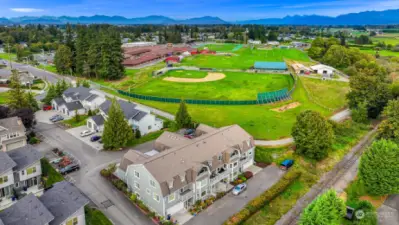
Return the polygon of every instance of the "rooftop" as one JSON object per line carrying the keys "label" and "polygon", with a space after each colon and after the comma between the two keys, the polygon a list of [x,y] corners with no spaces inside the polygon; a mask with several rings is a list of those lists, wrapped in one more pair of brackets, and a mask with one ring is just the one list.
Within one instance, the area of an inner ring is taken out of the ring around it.
{"label": "rooftop", "polygon": [[256,69],[274,70],[287,70],[287,66],[285,62],[255,62],[254,67]]}
{"label": "rooftop", "polygon": [[30,165],[31,165],[42,158],[43,158],[43,155],[30,145],[26,145],[26,146],[15,149],[8,152],[9,157],[16,163],[16,167],[13,169],[17,171],[25,168]]}
{"label": "rooftop", "polygon": [[17,164],[10,158],[8,154],[2,151],[0,151],[0,175],[16,166]]}
{"label": "rooftop", "polygon": [[18,117],[9,117],[11,118],[0,119],[0,135],[3,134],[19,132],[25,132],[25,128],[20,118]]}

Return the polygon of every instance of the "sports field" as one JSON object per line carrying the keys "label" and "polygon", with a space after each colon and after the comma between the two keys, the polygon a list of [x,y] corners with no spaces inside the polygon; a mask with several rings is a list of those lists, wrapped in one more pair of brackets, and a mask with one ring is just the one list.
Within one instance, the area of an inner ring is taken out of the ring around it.
{"label": "sports field", "polygon": [[290,75],[274,74],[261,74],[238,72],[222,72],[225,74],[225,78],[220,80],[202,83],[181,83],[163,80],[165,76],[169,77],[174,76],[187,78],[187,77],[191,76],[187,74],[195,74],[195,76],[203,76],[205,72],[195,71],[172,71],[165,74],[165,75],[149,81],[131,90],[131,92],[139,94],[153,96],[192,99],[230,100],[252,100],[256,99],[259,92],[266,92],[280,90],[284,88],[290,89],[293,85],[293,81]]}
{"label": "sports field", "polygon": [[208,74],[208,72],[200,71],[193,71],[177,70],[174,70],[170,71],[161,77],[170,77],[187,78],[203,78],[207,76]]}
{"label": "sports field", "polygon": [[231,52],[239,45],[237,44],[208,44],[206,45],[201,47],[200,50],[204,49],[204,47],[208,48],[210,50],[220,52]]}
{"label": "sports field", "polygon": [[306,53],[303,52],[296,49],[278,49],[262,50],[245,48],[241,48],[241,49],[235,52],[233,56],[211,55],[197,55],[190,57],[184,58],[181,64],[183,65],[209,68],[228,69],[248,69],[253,66],[256,61],[283,61],[284,59],[288,59],[307,62],[310,61]]}

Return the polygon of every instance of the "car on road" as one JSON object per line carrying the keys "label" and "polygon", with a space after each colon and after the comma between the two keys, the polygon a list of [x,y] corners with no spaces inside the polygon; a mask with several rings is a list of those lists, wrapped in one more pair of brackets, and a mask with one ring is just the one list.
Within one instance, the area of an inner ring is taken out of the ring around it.
{"label": "car on road", "polygon": [[64,118],[60,115],[55,115],[49,118],[51,119],[48,119],[52,122],[56,122],[64,120]]}
{"label": "car on road", "polygon": [[82,137],[84,137],[94,134],[94,131],[89,130],[85,130],[81,132],[80,135]]}
{"label": "car on road", "polygon": [[287,170],[294,164],[294,160],[288,159],[284,160],[280,165],[280,168],[283,170]]}
{"label": "car on road", "polygon": [[96,136],[92,136],[90,139],[91,142],[95,142],[101,139],[101,136],[95,135]]}
{"label": "car on road", "polygon": [[238,195],[242,193],[247,187],[248,186],[244,183],[243,183],[241,184],[240,184],[234,187],[233,191],[232,192],[233,195]]}
{"label": "car on road", "polygon": [[60,169],[59,172],[63,175],[65,175],[74,171],[76,171],[80,169],[80,168],[79,164],[69,164],[71,165],[67,165],[66,167]]}
{"label": "car on road", "polygon": [[52,106],[48,105],[44,105],[42,108],[43,111],[47,111],[52,110]]}

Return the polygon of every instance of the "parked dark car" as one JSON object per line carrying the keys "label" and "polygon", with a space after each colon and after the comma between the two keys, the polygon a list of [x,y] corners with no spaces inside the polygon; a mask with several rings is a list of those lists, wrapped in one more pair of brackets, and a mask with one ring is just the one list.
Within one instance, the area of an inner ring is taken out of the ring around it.
{"label": "parked dark car", "polygon": [[61,121],[65,119],[60,115],[54,115],[56,116],[52,116],[50,119],[50,121],[55,122]]}
{"label": "parked dark car", "polygon": [[60,169],[60,173],[63,175],[65,175],[72,172],[80,169],[80,166],[77,164],[69,164],[71,165],[67,165],[66,167]]}
{"label": "parked dark car", "polygon": [[48,105],[45,105],[42,107],[43,111],[47,111],[52,110],[52,106]]}
{"label": "parked dark car", "polygon": [[280,165],[280,168],[284,170],[288,170],[294,163],[294,160],[288,159],[284,160]]}
{"label": "parked dark car", "polygon": [[95,135],[96,136],[92,136],[90,139],[91,142],[95,142],[101,139],[101,136]]}

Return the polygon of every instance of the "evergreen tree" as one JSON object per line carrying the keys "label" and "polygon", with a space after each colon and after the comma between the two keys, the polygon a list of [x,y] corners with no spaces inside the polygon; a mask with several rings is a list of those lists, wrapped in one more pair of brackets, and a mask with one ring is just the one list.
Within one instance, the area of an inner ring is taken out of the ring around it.
{"label": "evergreen tree", "polygon": [[305,156],[311,159],[320,160],[324,158],[328,155],[328,150],[332,145],[334,137],[334,132],[331,124],[327,121],[317,112],[308,110],[301,113],[297,116],[297,120],[293,127],[292,131],[292,135],[295,141],[296,148],[296,152]]}
{"label": "evergreen tree", "polygon": [[129,125],[125,118],[124,114],[119,104],[115,98],[112,101],[110,108],[108,112],[108,117],[105,122],[104,126],[104,130],[102,138],[104,144],[104,148],[112,150],[118,149],[127,145],[128,141],[133,138],[133,133],[132,129]]}
{"label": "evergreen tree", "polygon": [[76,111],[75,109],[75,114],[74,118],[76,123],[80,122],[80,116],[77,109]]}
{"label": "evergreen tree", "polygon": [[19,71],[13,70],[12,73],[10,80],[10,88],[12,88],[8,91],[9,97],[7,102],[8,106],[12,109],[16,109],[27,108],[31,105],[28,102],[27,97],[25,92],[22,88],[22,86],[20,82],[20,76],[18,72]]}
{"label": "evergreen tree", "polygon": [[185,101],[183,100],[181,100],[180,105],[175,117],[176,125],[177,123],[178,128],[188,128],[192,127],[192,124],[191,117],[188,112]]}
{"label": "evergreen tree", "polygon": [[58,73],[64,74],[68,74],[71,73],[72,68],[73,64],[72,62],[73,58],[72,52],[71,52],[70,48],[64,45],[60,45],[56,52],[54,59],[54,62]]}
{"label": "evergreen tree", "polygon": [[359,177],[364,183],[365,188],[367,192],[372,195],[378,195],[378,196],[390,194],[394,194],[399,193],[399,165],[398,161],[399,157],[399,147],[396,143],[382,139],[373,143],[371,147],[361,156],[359,168]]}
{"label": "evergreen tree", "polygon": [[301,215],[299,222],[299,225],[340,225],[342,219],[345,215],[346,209],[343,200],[339,198],[334,190],[329,190],[315,199],[313,202],[306,207]]}
{"label": "evergreen tree", "polygon": [[31,110],[35,112],[38,111],[40,109],[38,105],[38,103],[33,94],[31,93],[33,92],[27,92],[27,99],[29,106],[30,109],[33,109]]}
{"label": "evergreen tree", "polygon": [[57,93],[56,88],[54,85],[50,84],[45,98],[42,100],[44,104],[50,105],[52,100],[57,97]]}

